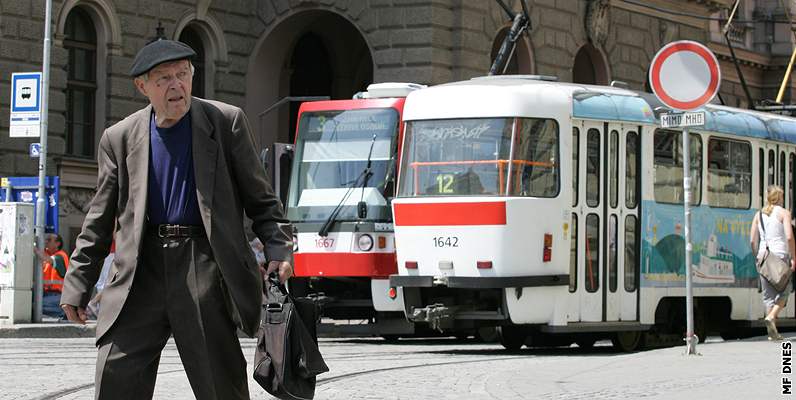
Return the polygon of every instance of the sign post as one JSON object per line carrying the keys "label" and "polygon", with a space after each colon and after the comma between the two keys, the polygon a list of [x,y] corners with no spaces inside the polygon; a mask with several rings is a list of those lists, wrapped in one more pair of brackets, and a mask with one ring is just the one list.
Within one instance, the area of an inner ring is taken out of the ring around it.
{"label": "sign post", "polygon": [[[38,196],[36,206],[36,217],[35,222],[36,226],[37,248],[44,250],[46,194],[45,188],[48,138],[48,101],[50,64],[51,26],[52,0],[45,0],[45,18],[44,22],[45,28],[43,43],[42,80],[41,88],[42,110],[39,159],[39,175]],[[43,274],[42,267],[34,268],[35,274],[34,289],[34,310],[33,321],[37,323],[42,321],[43,281]]]}
{"label": "sign post", "polygon": [[[677,41],[664,46],[654,57],[651,65],[649,77],[653,91],[660,101],[673,110],[682,112],[695,110],[707,103],[717,94],[721,80],[719,64],[714,54],[702,44],[691,41]],[[682,127],[684,209],[685,272],[686,276],[686,309],[687,329],[686,340],[686,355],[697,355],[696,346],[699,339],[694,334],[692,273],[692,245],[690,239],[691,194],[690,157],[690,143],[688,127],[705,125],[705,112],[683,112],[685,113],[660,114],[661,128]]]}

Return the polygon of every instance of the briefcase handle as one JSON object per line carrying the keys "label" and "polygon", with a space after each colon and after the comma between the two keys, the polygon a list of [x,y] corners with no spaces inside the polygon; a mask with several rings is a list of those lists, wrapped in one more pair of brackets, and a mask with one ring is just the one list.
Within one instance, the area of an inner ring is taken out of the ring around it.
{"label": "briefcase handle", "polygon": [[[283,302],[288,301],[288,293],[284,285],[280,281],[279,283],[278,275],[274,272],[267,277],[263,285],[263,305],[267,307],[272,304],[281,304]],[[270,309],[266,311],[278,311],[274,308]],[[275,299],[279,299],[278,301],[274,301]]]}

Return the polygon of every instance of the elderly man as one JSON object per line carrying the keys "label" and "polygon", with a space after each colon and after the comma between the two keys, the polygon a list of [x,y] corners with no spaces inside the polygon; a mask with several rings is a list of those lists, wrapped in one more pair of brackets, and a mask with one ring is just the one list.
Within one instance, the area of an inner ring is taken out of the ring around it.
{"label": "elderly man", "polygon": [[[236,327],[253,337],[260,322],[263,273],[277,272],[282,282],[292,275],[289,225],[259,163],[245,115],[239,108],[223,103],[191,97],[194,50],[181,42],[160,39],[147,45],[136,55],[130,72],[136,87],[151,104],[106,130],[99,143],[97,193],[92,200],[66,276],[61,305],[70,321],[85,322],[85,308],[112,241],[115,220],[116,253],[103,293],[102,307],[97,324],[98,355],[95,381],[96,399],[143,399],[152,397],[160,354],[170,335],[174,338],[196,399],[249,399],[245,362],[236,334]],[[244,234],[244,211],[252,221],[252,230],[265,245],[268,271],[260,271]]]}

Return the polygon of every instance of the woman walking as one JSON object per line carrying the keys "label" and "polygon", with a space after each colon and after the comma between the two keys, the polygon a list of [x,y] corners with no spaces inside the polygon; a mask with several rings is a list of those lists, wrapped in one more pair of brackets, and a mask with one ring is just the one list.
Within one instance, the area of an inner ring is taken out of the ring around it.
{"label": "woman walking", "polygon": [[[788,263],[792,270],[796,270],[796,249],[791,222],[791,213],[783,207],[784,192],[780,186],[773,185],[768,187],[767,196],[767,204],[755,216],[751,227],[750,240],[753,249],[758,248],[757,258],[758,264],[766,255],[766,251],[770,251],[770,256],[780,257]],[[782,292],[778,292],[768,281],[761,276],[760,281],[762,289],[763,301],[766,308],[765,322],[769,340],[781,340],[782,338],[776,327],[776,319],[781,310],[785,307],[787,298],[790,291],[790,284]]]}

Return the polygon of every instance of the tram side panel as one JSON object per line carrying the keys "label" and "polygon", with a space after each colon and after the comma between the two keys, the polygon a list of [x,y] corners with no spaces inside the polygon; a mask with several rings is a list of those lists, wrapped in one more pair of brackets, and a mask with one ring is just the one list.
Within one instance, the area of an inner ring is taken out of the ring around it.
{"label": "tram side panel", "polygon": [[[717,184],[708,178],[706,164],[708,140],[715,137],[701,134],[697,142],[701,144],[700,177],[696,204],[691,207],[691,232],[692,254],[690,263],[696,308],[701,313],[700,304],[711,299],[728,299],[730,310],[729,319],[733,321],[756,321],[765,314],[758,289],[758,276],[755,266],[756,252],[749,247],[749,233],[752,220],[760,204],[755,198],[758,192],[760,164],[766,165],[766,159],[759,160],[755,141],[750,145],[754,161],[752,165],[753,186],[751,208],[725,208],[708,205],[717,203],[719,194],[708,192],[709,186]],[[685,251],[682,198],[682,169],[677,171],[654,157],[665,158],[665,154],[654,154],[652,149],[661,148],[661,131],[643,137],[643,194],[641,224],[640,323],[654,324],[658,309],[664,299],[684,299],[686,295],[685,286]],[[792,292],[788,308],[782,316],[793,315]],[[705,315],[715,324],[720,315]],[[677,146],[681,146],[681,132],[676,133]],[[678,199],[680,204],[664,202]]]}

